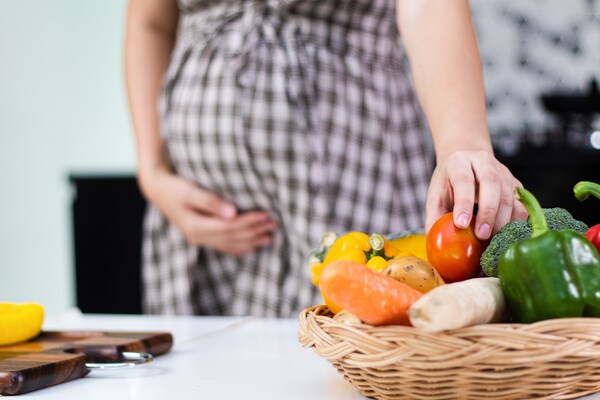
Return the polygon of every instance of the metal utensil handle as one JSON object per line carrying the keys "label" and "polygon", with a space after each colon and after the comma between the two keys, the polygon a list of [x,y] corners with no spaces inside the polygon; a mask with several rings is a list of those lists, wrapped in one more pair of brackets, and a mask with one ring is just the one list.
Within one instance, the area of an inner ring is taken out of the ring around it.
{"label": "metal utensil handle", "polygon": [[121,352],[124,362],[108,363],[87,363],[85,364],[88,369],[104,369],[127,368],[134,367],[134,366],[151,362],[153,361],[153,357],[150,353],[128,352]]}

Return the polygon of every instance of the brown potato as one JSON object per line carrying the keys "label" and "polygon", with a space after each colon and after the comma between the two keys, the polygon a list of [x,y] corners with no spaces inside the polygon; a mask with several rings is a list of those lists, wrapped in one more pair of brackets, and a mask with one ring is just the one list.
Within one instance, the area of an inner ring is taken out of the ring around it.
{"label": "brown potato", "polygon": [[425,293],[432,289],[445,283],[439,274],[430,263],[416,256],[403,256],[389,261],[387,267],[381,272],[388,275],[394,279],[407,285],[423,293]]}
{"label": "brown potato", "polygon": [[363,323],[358,317],[348,311],[344,309],[337,313],[333,318],[335,320],[342,323],[355,325],[359,325]]}

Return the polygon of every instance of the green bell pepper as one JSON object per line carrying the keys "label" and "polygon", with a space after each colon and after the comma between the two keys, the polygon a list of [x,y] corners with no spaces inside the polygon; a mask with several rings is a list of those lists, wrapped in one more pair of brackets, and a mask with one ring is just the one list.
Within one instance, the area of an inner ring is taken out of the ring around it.
{"label": "green bell pepper", "polygon": [[600,318],[600,255],[593,245],[582,235],[571,230],[555,231],[549,230],[542,208],[533,195],[525,189],[517,188],[515,192],[516,198],[523,203],[528,212],[532,227],[532,237],[515,242],[501,256],[498,266],[498,276],[514,322],[528,323],[553,318],[590,316]]}

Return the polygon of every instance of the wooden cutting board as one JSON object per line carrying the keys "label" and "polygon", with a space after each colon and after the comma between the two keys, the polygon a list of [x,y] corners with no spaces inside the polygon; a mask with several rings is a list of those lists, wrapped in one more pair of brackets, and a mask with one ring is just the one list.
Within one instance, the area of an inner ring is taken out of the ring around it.
{"label": "wooden cutting board", "polygon": [[111,363],[123,361],[123,352],[150,353],[153,357],[167,352],[171,349],[173,342],[172,334],[165,332],[91,332],[73,331],[69,332],[53,331],[44,331],[36,338],[28,342],[7,346],[0,346],[0,395],[12,395],[24,393],[72,380],[87,375],[90,371],[85,363]]}

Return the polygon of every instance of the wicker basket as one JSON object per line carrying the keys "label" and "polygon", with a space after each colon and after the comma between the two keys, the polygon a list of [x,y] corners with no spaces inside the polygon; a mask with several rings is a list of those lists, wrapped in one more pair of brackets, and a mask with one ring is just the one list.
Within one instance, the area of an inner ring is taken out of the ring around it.
{"label": "wicker basket", "polygon": [[350,325],[335,321],[326,306],[314,306],[300,313],[299,338],[304,347],[311,347],[328,361],[365,396],[381,399],[571,399],[600,391],[600,319],[592,318],[558,319],[529,324],[500,324],[482,325],[434,334],[403,326],[388,326]]}

